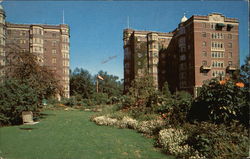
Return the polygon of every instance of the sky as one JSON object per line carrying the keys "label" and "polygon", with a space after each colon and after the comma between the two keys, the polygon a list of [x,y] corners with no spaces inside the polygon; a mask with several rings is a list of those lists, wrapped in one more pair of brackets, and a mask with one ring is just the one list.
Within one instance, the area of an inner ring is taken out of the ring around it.
{"label": "sky", "polygon": [[[213,12],[221,13],[227,17],[238,18],[240,23],[239,32],[240,56],[240,63],[243,64],[245,58],[249,53],[249,32],[248,27],[249,17],[248,4],[247,0],[237,1],[208,1],[204,0],[200,1],[128,1],[80,1],[82,0],[74,1],[61,0],[53,1],[48,0],[42,1],[37,1],[33,0],[25,1],[6,0],[1,2],[6,14],[6,21],[13,23],[38,24],[62,24],[64,16],[64,22],[70,26],[70,69],[78,67],[88,70],[92,75],[96,74],[101,70],[106,71],[123,79],[123,30],[128,27],[128,21],[130,28],[137,30],[146,30],[164,32],[169,32],[175,30],[184,14],[189,18],[193,15],[207,15]],[[110,58],[108,63],[102,63]]]}

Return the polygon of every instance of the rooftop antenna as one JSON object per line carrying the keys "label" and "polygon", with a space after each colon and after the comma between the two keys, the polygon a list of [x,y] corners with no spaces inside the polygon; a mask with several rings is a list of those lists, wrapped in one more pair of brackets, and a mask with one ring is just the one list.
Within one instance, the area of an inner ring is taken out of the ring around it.
{"label": "rooftop antenna", "polygon": [[64,21],[64,8],[63,11],[63,24],[65,24]]}
{"label": "rooftop antenna", "polygon": [[129,21],[129,16],[127,16],[127,26],[128,30],[130,27],[129,24],[130,26]]}

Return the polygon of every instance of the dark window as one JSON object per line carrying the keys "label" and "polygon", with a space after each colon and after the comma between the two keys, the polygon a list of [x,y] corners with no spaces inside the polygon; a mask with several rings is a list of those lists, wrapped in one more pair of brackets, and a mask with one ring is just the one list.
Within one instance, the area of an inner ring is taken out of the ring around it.
{"label": "dark window", "polygon": [[203,51],[202,54],[203,57],[207,57],[207,52],[205,51]]}
{"label": "dark window", "polygon": [[202,37],[206,37],[206,32],[203,32],[202,35]]}

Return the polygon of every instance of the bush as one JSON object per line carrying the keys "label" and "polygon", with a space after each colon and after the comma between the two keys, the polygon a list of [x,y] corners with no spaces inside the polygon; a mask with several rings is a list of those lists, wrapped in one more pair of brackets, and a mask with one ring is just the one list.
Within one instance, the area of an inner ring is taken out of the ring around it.
{"label": "bush", "polygon": [[234,120],[239,120],[246,124],[249,121],[242,121],[243,120],[249,119],[249,113],[242,112],[242,109],[249,107],[248,96],[246,89],[239,87],[234,81],[230,80],[223,81],[219,81],[216,79],[212,79],[206,83],[202,86],[200,94],[195,101],[194,105],[192,107],[190,114],[190,119],[202,121],[209,120],[215,123],[229,123]]}
{"label": "bush", "polygon": [[203,122],[196,125],[194,125],[186,124],[184,127],[187,133],[188,133],[188,137],[186,143],[190,146],[195,150],[199,152],[204,156],[207,158],[226,158],[224,159],[231,158],[238,159],[245,157],[247,157],[248,153],[249,143],[247,131],[244,127],[237,124],[234,124],[230,126],[221,125],[217,125],[210,123]]}
{"label": "bush", "polygon": [[98,105],[107,104],[109,100],[108,98],[108,94],[104,93],[93,93],[91,97],[91,102],[92,100],[93,105]]}
{"label": "bush", "polygon": [[159,131],[164,127],[165,127],[166,123],[162,120],[150,120],[146,121],[143,121],[139,123],[137,129],[138,131],[143,133],[152,135],[154,134],[158,134]]}
{"label": "bush", "polygon": [[23,111],[33,111],[33,112],[38,110],[39,102],[38,97],[38,93],[28,85],[21,83],[17,80],[12,79],[8,80],[7,80],[0,84],[0,106],[1,104],[0,111],[0,125],[17,124],[23,123],[22,122],[21,115]]}
{"label": "bush", "polygon": [[188,114],[191,108],[193,100],[192,96],[187,92],[183,91],[179,92],[175,92],[177,93],[173,96],[174,100],[172,108],[170,114],[170,123],[174,125],[179,125],[184,123],[187,122],[188,118]]}
{"label": "bush", "polygon": [[182,129],[172,128],[166,128],[168,129],[164,129],[159,132],[159,136],[158,140],[160,144],[167,153],[177,156],[185,156],[191,151],[191,147],[185,143],[185,142],[188,137]]}
{"label": "bush", "polygon": [[76,106],[77,102],[74,96],[73,97],[67,98],[63,98],[62,101],[62,105],[63,103],[66,107],[67,106],[71,107]]}

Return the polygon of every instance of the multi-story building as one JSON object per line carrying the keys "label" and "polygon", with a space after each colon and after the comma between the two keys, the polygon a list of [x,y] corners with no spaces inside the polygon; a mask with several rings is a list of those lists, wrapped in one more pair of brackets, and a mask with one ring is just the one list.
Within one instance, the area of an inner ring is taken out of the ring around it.
{"label": "multi-story building", "polygon": [[[69,97],[69,53],[70,55],[69,48],[69,26],[65,24],[57,25],[30,24],[16,24],[5,22],[5,14],[3,8],[0,8],[0,45],[1,57],[0,55],[1,65],[5,66],[6,62],[5,59],[9,51],[10,53],[11,46],[18,46],[18,52],[29,52],[34,54],[37,56],[39,64],[47,67],[55,72],[57,77],[64,89],[64,97]],[[5,70],[1,68],[0,76],[4,76]]]}
{"label": "multi-story building", "polygon": [[124,29],[124,68],[125,90],[127,90],[131,81],[140,75],[141,72],[152,74],[157,88],[161,88],[167,80],[171,91],[180,90],[185,90],[197,96],[197,92],[202,85],[204,81],[215,77],[222,78],[229,75],[239,67],[239,58],[238,29],[239,23],[237,19],[233,18],[229,18],[217,13],[213,13],[206,16],[199,16],[195,15],[188,19],[184,16],[176,29],[169,33],[164,33],[145,31],[137,31],[130,29]]}

